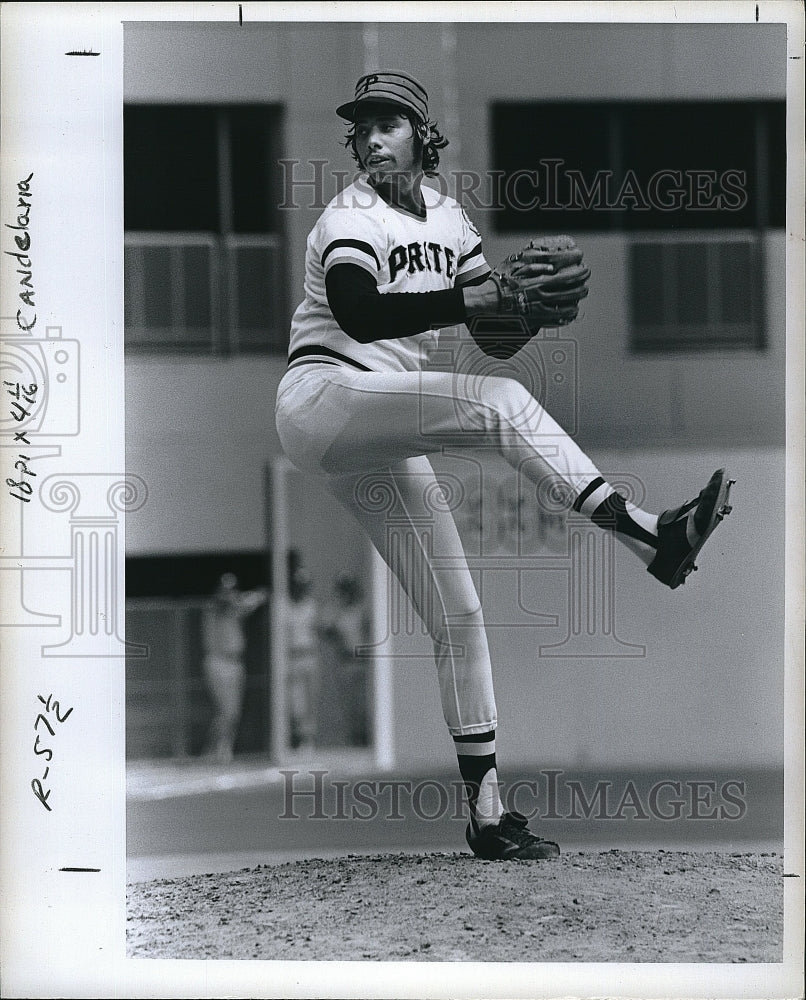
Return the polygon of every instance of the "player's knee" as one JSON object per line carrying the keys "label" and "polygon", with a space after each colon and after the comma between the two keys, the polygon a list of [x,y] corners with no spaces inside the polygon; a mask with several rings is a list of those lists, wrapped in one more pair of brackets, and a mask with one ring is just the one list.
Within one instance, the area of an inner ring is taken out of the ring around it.
{"label": "player's knee", "polygon": [[484,379],[483,393],[482,398],[485,403],[498,413],[504,422],[511,425],[517,425],[528,420],[538,414],[540,409],[540,404],[534,397],[521,383],[514,379],[503,377]]}

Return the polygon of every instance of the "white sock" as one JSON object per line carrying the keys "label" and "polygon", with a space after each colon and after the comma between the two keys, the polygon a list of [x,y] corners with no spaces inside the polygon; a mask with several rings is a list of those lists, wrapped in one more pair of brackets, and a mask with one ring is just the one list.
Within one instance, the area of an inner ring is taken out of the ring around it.
{"label": "white sock", "polygon": [[493,825],[498,822],[504,812],[504,808],[500,798],[497,775],[497,769],[491,768],[484,776],[480,784],[478,798],[475,809],[475,819],[480,828],[489,825]]}

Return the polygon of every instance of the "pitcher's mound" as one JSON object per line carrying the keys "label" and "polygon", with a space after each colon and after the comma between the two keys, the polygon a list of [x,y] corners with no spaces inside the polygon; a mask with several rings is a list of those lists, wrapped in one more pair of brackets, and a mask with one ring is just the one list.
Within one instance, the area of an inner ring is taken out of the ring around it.
{"label": "pitcher's mound", "polygon": [[460,853],[351,855],[329,860],[314,859],[233,872],[132,884],[128,893],[128,953],[130,957],[202,959],[548,962],[781,962],[783,917],[783,861],[781,855],[615,851],[569,854],[547,862],[484,862]]}

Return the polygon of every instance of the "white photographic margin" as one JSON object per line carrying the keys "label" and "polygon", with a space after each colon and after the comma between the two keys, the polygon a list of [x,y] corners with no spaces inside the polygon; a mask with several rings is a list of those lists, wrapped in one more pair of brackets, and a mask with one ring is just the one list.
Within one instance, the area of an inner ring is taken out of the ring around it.
{"label": "white photographic margin", "polygon": [[[787,443],[787,587],[786,870],[800,875],[785,882],[785,961],[780,965],[691,965],[424,963],[306,963],[130,960],[125,957],[125,845],[124,682],[122,586],[125,511],[141,503],[144,484],[126,482],[124,453],[122,119],[123,22],[261,20],[469,21],[496,18],[488,4],[222,4],[22,3],[2,5],[2,157],[0,222],[9,223],[16,214],[17,185],[31,174],[30,252],[37,307],[36,335],[79,343],[82,379],[77,399],[79,432],[41,438],[40,457],[58,456],[59,482],[50,483],[51,507],[26,512],[26,550],[15,533],[20,503],[2,492],[3,558],[37,559],[53,615],[71,613],[68,559],[86,521],[97,520],[91,558],[107,556],[105,576],[87,600],[108,602],[111,625],[83,646],[42,655],[52,621],[3,629],[0,716],[2,755],[0,969],[4,997],[256,997],[329,996],[450,997],[494,996],[783,997],[800,993],[803,928],[803,587],[804,209],[803,136],[804,31],[802,3],[762,0],[737,3],[508,3],[507,20],[574,22],[788,22]],[[31,783],[44,769],[32,748],[37,734],[50,737],[50,811],[32,794]],[[13,268],[2,270],[2,337],[14,319],[19,288]],[[51,737],[38,718],[40,695],[73,710]],[[0,601],[24,607],[19,573],[0,573]],[[775,485],[767,497],[757,497],[760,517],[782,502]],[[70,50],[98,52],[98,56],[64,58]]]}

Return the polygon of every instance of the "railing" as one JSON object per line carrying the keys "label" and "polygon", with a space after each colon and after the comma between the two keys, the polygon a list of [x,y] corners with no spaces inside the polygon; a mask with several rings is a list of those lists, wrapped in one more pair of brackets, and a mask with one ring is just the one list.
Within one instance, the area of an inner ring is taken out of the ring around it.
{"label": "railing", "polygon": [[283,352],[287,344],[287,318],[284,292],[285,276],[281,254],[282,238],[270,234],[246,235],[180,232],[128,232],[124,241],[124,301],[127,351],[138,353],[166,352],[225,354],[248,352]]}
{"label": "railing", "polygon": [[628,267],[631,311],[631,347],[638,351],[722,348],[757,348],[763,346],[765,337],[764,308],[764,256],[760,233],[755,230],[630,234]]}

